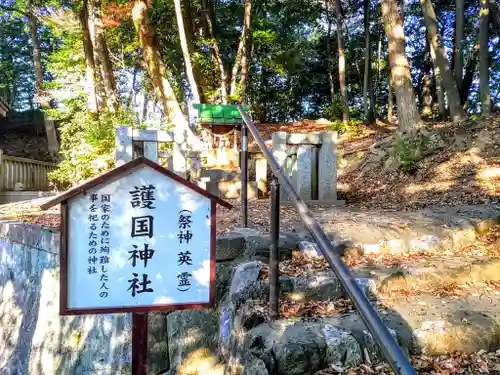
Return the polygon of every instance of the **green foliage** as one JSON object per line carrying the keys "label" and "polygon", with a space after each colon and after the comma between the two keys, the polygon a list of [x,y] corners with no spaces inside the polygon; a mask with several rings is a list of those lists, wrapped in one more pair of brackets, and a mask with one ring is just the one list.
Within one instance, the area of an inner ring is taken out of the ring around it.
{"label": "green foliage", "polygon": [[418,168],[418,163],[424,155],[427,149],[424,137],[417,135],[398,135],[395,140],[393,151],[397,166],[402,171],[408,173],[414,173]]}
{"label": "green foliage", "polygon": [[360,134],[361,135],[363,122],[360,120],[352,119],[346,124],[342,123],[344,122],[340,120],[334,120],[330,126],[329,125],[330,130],[336,131],[340,134],[342,133],[346,133],[350,135],[351,136],[356,136]]}
{"label": "green foliage", "polygon": [[349,109],[349,115],[350,121],[345,125],[342,120],[344,109],[345,111],[345,103],[341,95],[337,93],[330,104],[324,107],[322,114],[322,117],[327,119],[332,122],[330,129],[338,132],[339,133],[347,133],[352,136],[359,135],[361,131],[362,121],[355,118],[359,116],[359,112],[354,109]]}
{"label": "green foliage", "polygon": [[343,120],[342,119],[342,118],[345,108],[345,103],[342,96],[338,93],[333,97],[333,98],[331,103],[324,108],[322,116],[327,119],[331,121]]}
{"label": "green foliage", "polygon": [[132,114],[127,112],[114,113],[106,112],[97,115],[86,110],[86,103],[83,97],[72,99],[68,106],[71,112],[67,111],[57,113],[53,110],[50,115],[62,120],[60,127],[61,139],[60,152],[63,159],[56,170],[49,174],[49,179],[54,186],[59,189],[64,189],[97,175],[113,167],[114,163],[115,138],[114,133],[115,126],[135,123]]}
{"label": "green foliage", "polygon": [[[341,120],[345,104],[338,94],[331,98],[331,91],[339,92],[337,39],[334,7],[325,8],[325,3],[309,0],[293,0],[286,2],[279,0],[252,0],[252,15],[248,41],[248,72],[246,97],[254,119],[260,122],[285,122],[308,118],[324,117],[336,123]],[[77,13],[83,3],[64,0],[36,0],[37,9],[45,84],[56,102],[60,103],[83,92],[84,62],[82,39]],[[220,98],[220,73],[212,52],[212,46],[215,42],[220,50],[227,77],[229,81],[240,36],[243,17],[243,0],[207,2],[213,23],[214,39],[210,39],[201,0],[191,0],[183,4],[185,26],[190,55],[197,74],[198,87],[206,102],[213,102]],[[141,48],[130,15],[133,2],[105,0],[101,3],[105,26],[105,35],[116,78],[119,101],[126,107],[134,106],[139,120],[143,119],[140,101],[136,101],[137,94],[147,93],[153,98],[153,90],[144,71]],[[0,88],[13,92],[17,108],[30,106],[33,100],[34,81],[29,24],[25,15],[27,0],[3,0],[3,4],[17,8],[22,12],[0,10]],[[364,71],[365,35],[362,22],[363,4],[361,0],[341,1],[342,11],[345,19],[344,38],[345,67],[349,114],[352,119],[362,118],[363,104],[362,92]],[[173,88],[178,100],[183,101],[189,85],[181,51],[174,4],[169,0],[153,0],[148,3],[150,18],[155,27],[159,52],[167,70],[166,76]],[[380,18],[380,4],[372,1],[370,26],[372,61],[372,81],[379,116],[385,116],[388,98],[388,60],[387,41]],[[425,70],[426,42],[422,35],[424,29],[419,1],[411,0],[405,4],[405,41],[414,86],[417,93],[422,90],[422,76]],[[454,50],[454,3],[437,0],[435,6],[445,47],[449,52]],[[477,38],[476,22],[478,13],[478,2],[467,1],[465,36],[460,46],[464,54],[464,66],[470,61]],[[498,102],[500,87],[500,55],[498,45],[498,32],[492,26],[490,40],[492,55],[490,61],[492,101]],[[477,111],[477,84],[473,83],[469,99],[471,112]],[[348,127],[336,126],[342,131],[356,132],[359,128],[351,122]],[[240,85],[231,101],[241,101]],[[131,89],[131,75],[136,79]]]}
{"label": "green foliage", "polygon": [[32,59],[29,48],[29,29],[27,26],[27,19],[19,13],[15,12],[8,14],[0,8],[0,88],[9,92],[9,96],[15,109],[24,110],[32,105],[32,97],[34,93],[34,86],[31,84],[34,80],[34,74],[32,66]]}

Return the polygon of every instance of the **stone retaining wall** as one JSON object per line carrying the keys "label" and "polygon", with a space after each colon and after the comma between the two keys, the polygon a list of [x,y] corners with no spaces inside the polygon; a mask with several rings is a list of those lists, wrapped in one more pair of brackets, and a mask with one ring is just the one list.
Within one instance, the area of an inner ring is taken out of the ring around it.
{"label": "stone retaining wall", "polygon": [[[38,226],[2,221],[0,225],[0,329],[2,340],[0,340],[0,375],[84,375],[131,374],[131,319],[129,314],[90,315],[77,317],[59,317],[59,233],[44,229]],[[166,320],[163,314],[152,314],[150,320],[150,355],[151,367],[157,371],[165,367],[168,360],[164,345],[166,333]]]}

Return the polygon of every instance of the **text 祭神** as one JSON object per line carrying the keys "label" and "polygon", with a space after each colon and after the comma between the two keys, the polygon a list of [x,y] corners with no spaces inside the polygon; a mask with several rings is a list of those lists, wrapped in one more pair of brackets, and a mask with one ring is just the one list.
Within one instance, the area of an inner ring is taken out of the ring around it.
{"label": "text \u796d\u795e", "polygon": [[[155,252],[147,242],[147,238],[151,239],[154,234],[154,215],[133,216],[131,219],[131,231],[130,233],[132,238],[144,238],[141,244],[133,244],[129,252],[129,260],[134,268],[143,270],[132,273],[132,278],[128,280],[130,287],[126,290],[131,292],[132,297],[142,293],[150,293],[154,291],[152,283],[147,272],[148,261],[152,260]],[[129,191],[131,198],[130,205],[136,209],[142,209],[155,210],[155,187],[152,185],[144,185],[142,186],[135,186],[133,190]],[[191,279],[192,275],[188,266],[192,266],[193,262],[190,251],[186,250],[178,252],[178,265],[181,269],[177,276],[178,282],[177,289],[182,292],[188,291],[191,287]],[[183,244],[188,245],[193,236],[191,231],[192,223],[192,212],[188,210],[181,210],[178,214],[178,230],[177,238],[181,246]]]}
{"label": "text \u796d\u795e", "polygon": [[[187,210],[181,210],[178,214],[178,224],[179,232],[177,236],[180,244],[189,244],[189,241],[192,239],[193,235],[191,231],[192,219],[192,215],[191,211]],[[177,289],[183,292],[188,291],[191,287],[191,283],[190,279],[193,275],[187,271],[181,271],[177,276],[178,280],[178,284]],[[186,251],[178,253],[178,266],[184,268],[188,266],[192,265],[191,251],[187,250]]]}

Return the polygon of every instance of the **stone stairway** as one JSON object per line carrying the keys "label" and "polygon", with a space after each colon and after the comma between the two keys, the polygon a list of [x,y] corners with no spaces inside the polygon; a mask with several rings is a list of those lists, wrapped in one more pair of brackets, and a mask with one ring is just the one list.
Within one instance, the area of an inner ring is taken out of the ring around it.
{"label": "stone stairway", "polygon": [[[238,229],[217,238],[217,280],[216,309],[209,311],[178,311],[170,313],[167,320],[172,371],[180,374],[205,373],[284,375],[314,374],[325,369],[341,372],[352,366],[382,362],[382,357],[370,334],[345,293],[339,281],[319,253],[314,243],[298,229],[280,234],[280,290],[280,319],[270,323],[267,307],[269,290],[267,264],[269,253],[269,236],[252,229]],[[494,243],[487,252],[480,242],[499,217],[498,207],[471,206],[447,210],[438,209],[411,213],[386,213],[374,222],[372,214],[357,212],[351,216],[352,226],[347,225],[348,221],[338,222],[326,213],[318,218],[330,233],[333,243],[338,246],[358,283],[373,303],[407,355],[437,355],[460,351],[467,353],[496,350],[500,345],[500,259]],[[377,236],[367,236],[367,222],[371,222],[372,233],[383,233],[383,242]],[[388,217],[400,222],[399,231],[389,224]],[[424,248],[421,241],[431,235],[435,237]],[[189,337],[196,337],[189,345],[185,344]],[[356,226],[360,235],[352,237]],[[365,222],[362,217],[371,219]]]}

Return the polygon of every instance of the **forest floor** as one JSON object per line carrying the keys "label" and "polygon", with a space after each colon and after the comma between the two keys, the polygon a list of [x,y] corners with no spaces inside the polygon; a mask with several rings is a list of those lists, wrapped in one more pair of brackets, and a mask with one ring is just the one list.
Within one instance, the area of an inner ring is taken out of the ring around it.
{"label": "forest floor", "polygon": [[[486,119],[466,121],[460,124],[443,122],[426,124],[425,134],[429,142],[425,153],[416,160],[416,170],[412,173],[401,172],[397,167],[397,151],[394,146],[397,128],[381,122],[371,126],[362,126],[355,136],[346,134],[340,136],[338,145],[339,155],[339,199],[345,200],[347,209],[358,209],[381,213],[388,211],[392,212],[413,211],[429,207],[444,207],[464,205],[499,204],[500,183],[500,116]],[[500,352],[481,352],[473,354],[450,353],[442,356],[412,356],[412,363],[419,374],[500,374]],[[37,200],[0,206],[0,218],[16,220],[58,229],[60,216],[58,206],[41,213],[38,206],[48,198],[42,198]],[[480,288],[500,295],[500,283],[451,283],[433,288],[417,288],[418,294],[448,299],[458,299]],[[490,259],[500,259],[500,227],[496,226],[459,251],[460,257],[486,257]],[[329,315],[331,306],[320,301],[308,301],[304,303],[283,303],[280,307],[282,317]],[[409,255],[401,254],[381,254],[367,255],[360,261],[380,267],[425,262],[429,254],[413,253]],[[260,125],[260,130],[267,141],[275,131],[291,131],[299,133],[323,131],[330,129],[323,122],[304,121],[288,125]],[[300,270],[308,269],[319,272],[329,267],[325,260],[310,261],[301,256],[295,256],[290,260],[280,262],[280,270],[283,275],[294,275]],[[269,201],[265,199],[249,201],[249,220],[252,227],[267,233],[269,226]],[[220,234],[239,226],[240,218],[239,202],[233,199],[234,209],[218,208],[217,230]],[[281,207],[281,231],[287,231],[296,228],[298,216],[294,207],[289,204]],[[358,367],[344,370],[343,374],[391,374],[386,364],[370,366],[363,364]],[[348,312],[354,309],[349,299],[335,301],[335,311]],[[398,290],[397,299],[414,297],[415,290]],[[311,206],[313,213],[319,216],[333,207]],[[321,371],[321,375],[338,373],[338,369]]]}
{"label": "forest floor", "polygon": [[345,199],[348,205],[354,205],[361,208],[371,208],[397,210],[412,210],[432,206],[450,206],[468,204],[486,204],[499,202],[500,184],[500,117],[493,117],[485,119],[468,120],[458,124],[444,122],[427,124],[426,133],[427,149],[416,163],[416,170],[412,173],[401,172],[396,166],[396,152],[393,146],[396,136],[392,134],[381,137],[379,132],[371,133],[352,139],[345,140],[340,147],[339,188],[341,199]]}

